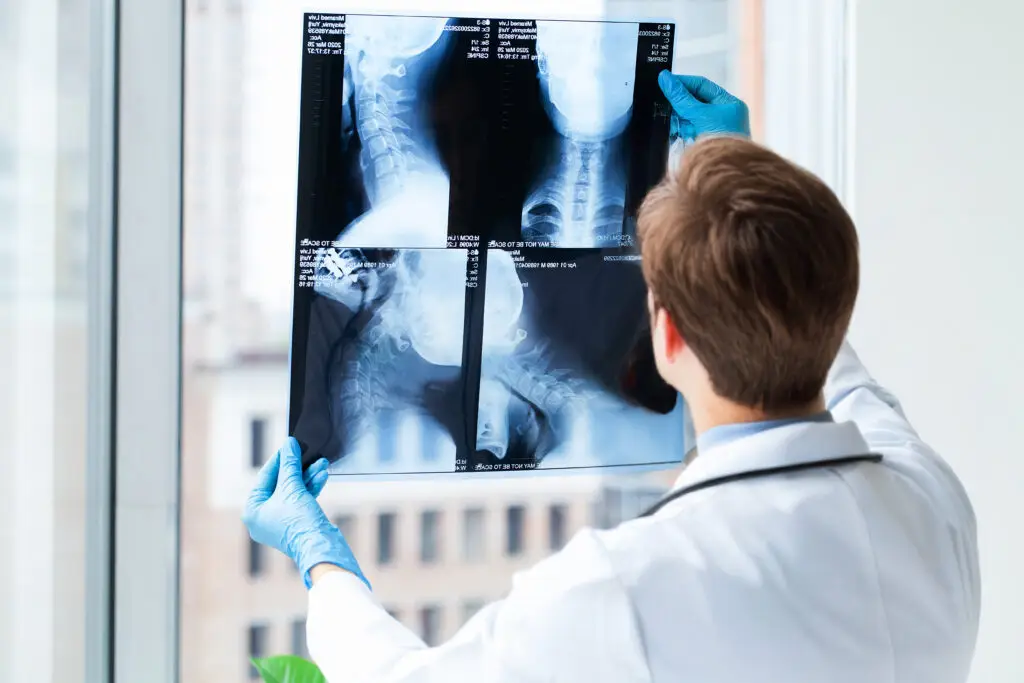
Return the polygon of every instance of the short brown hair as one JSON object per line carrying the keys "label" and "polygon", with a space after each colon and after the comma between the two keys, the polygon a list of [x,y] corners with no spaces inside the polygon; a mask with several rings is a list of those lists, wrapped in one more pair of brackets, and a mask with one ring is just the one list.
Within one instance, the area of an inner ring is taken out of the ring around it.
{"label": "short brown hair", "polygon": [[713,390],[725,399],[772,413],[806,405],[818,397],[849,325],[859,286],[858,241],[854,224],[834,193],[819,178],[758,144],[739,138],[721,137],[701,140],[685,151],[680,166],[648,194],[639,213],[638,226],[644,275],[657,308],[662,307],[709,374]]}

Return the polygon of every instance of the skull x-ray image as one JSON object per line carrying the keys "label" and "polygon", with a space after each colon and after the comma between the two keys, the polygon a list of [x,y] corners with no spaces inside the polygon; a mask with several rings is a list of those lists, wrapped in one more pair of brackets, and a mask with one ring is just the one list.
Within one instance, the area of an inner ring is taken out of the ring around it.
{"label": "skull x-ray image", "polygon": [[675,27],[671,24],[366,15],[307,14],[302,75],[289,429],[302,445],[305,464],[326,456],[335,475],[393,475],[667,465],[683,459],[681,403],[650,363],[643,282],[634,241],[636,212],[645,193],[663,176],[668,159],[670,118],[656,76],[671,63]]}

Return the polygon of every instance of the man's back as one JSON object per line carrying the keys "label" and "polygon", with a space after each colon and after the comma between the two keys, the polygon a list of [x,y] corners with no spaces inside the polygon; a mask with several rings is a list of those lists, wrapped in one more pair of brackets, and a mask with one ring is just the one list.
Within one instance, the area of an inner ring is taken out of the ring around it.
{"label": "man's back", "polygon": [[[676,488],[745,472],[874,452],[885,456],[881,463],[864,462],[729,482],[684,495],[655,514],[606,531],[583,530],[563,551],[516,577],[511,594],[481,611],[449,643],[425,650],[385,616],[360,622],[361,630],[342,630],[348,613],[373,614],[372,595],[355,577],[339,576],[310,595],[310,645],[319,660],[329,660],[342,641],[371,667],[352,672],[354,680],[628,683],[745,683],[961,683],[966,680],[976,638],[980,597],[974,516],[964,491],[950,470],[911,430],[894,399],[870,379],[851,350],[844,347],[830,374],[825,394],[833,422],[797,422],[704,450],[682,474]],[[390,646],[375,653],[373,643],[387,641]],[[336,640],[319,642],[319,635],[329,633]]]}
{"label": "man's back", "polygon": [[[905,444],[872,445],[886,461],[807,471],[727,484],[691,494],[649,519],[636,520],[600,537],[632,603],[651,681],[729,681],[863,683],[867,682],[960,683],[965,680],[973,652],[978,620],[978,584],[973,522],[966,500],[941,463]],[[703,453],[707,466],[689,479],[721,474],[734,468],[772,466],[766,454],[785,450],[786,464],[852,454],[858,436],[850,423],[790,425]]]}

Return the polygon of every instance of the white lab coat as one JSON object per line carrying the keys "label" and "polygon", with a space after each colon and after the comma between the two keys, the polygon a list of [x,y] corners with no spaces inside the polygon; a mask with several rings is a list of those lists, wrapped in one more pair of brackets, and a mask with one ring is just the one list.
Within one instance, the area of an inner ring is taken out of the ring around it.
{"label": "white lab coat", "polygon": [[308,640],[311,653],[330,683],[535,683],[545,682],[614,683],[961,683],[967,679],[978,628],[980,593],[975,520],[967,495],[950,468],[913,432],[896,400],[870,378],[851,349],[844,347],[829,377],[825,398],[836,423],[805,423],[775,428],[703,451],[679,476],[677,488],[735,472],[873,452],[885,455],[883,464],[864,463],[735,482],[695,492],[671,503],[653,517],[634,520],[607,531],[583,530],[559,553],[515,577],[510,595],[480,611],[447,643],[431,648],[389,615],[356,577],[341,572],[325,576],[309,593]]}

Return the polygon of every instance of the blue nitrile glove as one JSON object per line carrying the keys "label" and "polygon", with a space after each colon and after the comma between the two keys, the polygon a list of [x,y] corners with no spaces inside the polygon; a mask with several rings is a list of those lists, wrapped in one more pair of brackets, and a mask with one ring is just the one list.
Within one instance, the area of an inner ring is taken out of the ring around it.
{"label": "blue nitrile glove", "polygon": [[672,126],[672,137],[682,137],[687,144],[699,137],[707,135],[731,135],[750,136],[749,112],[746,104],[715,83],[703,77],[672,74],[668,71],[662,71],[657,81],[673,109]]}
{"label": "blue nitrile glove", "polygon": [[285,444],[259,472],[257,483],[250,495],[242,519],[254,541],[277,549],[295,562],[307,588],[311,586],[309,570],[319,564],[331,564],[353,573],[370,587],[341,531],[327,518],[316,499],[328,480],[327,462],[324,458],[310,466],[303,476],[300,447],[294,438],[289,438]]}

